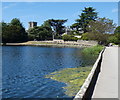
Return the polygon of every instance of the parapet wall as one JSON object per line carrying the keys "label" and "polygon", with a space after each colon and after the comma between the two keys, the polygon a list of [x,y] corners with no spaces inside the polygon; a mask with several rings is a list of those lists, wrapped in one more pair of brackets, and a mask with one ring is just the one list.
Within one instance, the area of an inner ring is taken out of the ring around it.
{"label": "parapet wall", "polygon": [[84,100],[91,100],[91,99],[94,89],[98,76],[100,72],[101,65],[103,53],[105,49],[105,47],[100,53],[98,57],[98,58],[93,66],[93,67],[90,73],[84,83],[80,90],[75,97],[74,100],[81,100],[79,99]]}
{"label": "parapet wall", "polygon": [[65,41],[61,39],[54,39],[53,42],[55,43],[62,44],[66,44],[79,45],[83,45],[94,46],[98,44],[98,42],[97,41],[93,41],[89,40],[90,41],[82,40],[77,40],[77,42],[75,41]]}

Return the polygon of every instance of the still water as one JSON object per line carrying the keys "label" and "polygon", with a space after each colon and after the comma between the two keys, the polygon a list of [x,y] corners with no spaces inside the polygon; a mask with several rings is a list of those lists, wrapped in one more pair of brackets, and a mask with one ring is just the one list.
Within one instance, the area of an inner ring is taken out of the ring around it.
{"label": "still water", "polygon": [[86,66],[94,64],[95,58],[88,57],[84,56],[81,52],[82,49],[80,48],[63,48],[49,47],[45,47],[25,46],[3,46],[2,51],[3,56],[2,57],[2,89],[3,95],[2,93],[3,98],[67,98],[68,96],[64,94],[65,90],[61,87],[64,87],[66,84],[46,78],[45,79],[45,75],[47,75],[55,71],[57,71],[61,70],[65,68],[73,68],[82,66]]}

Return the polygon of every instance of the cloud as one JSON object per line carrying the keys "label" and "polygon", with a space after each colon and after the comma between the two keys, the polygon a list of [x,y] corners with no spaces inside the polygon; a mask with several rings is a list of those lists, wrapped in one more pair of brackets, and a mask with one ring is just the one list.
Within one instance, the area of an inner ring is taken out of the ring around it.
{"label": "cloud", "polygon": [[118,12],[118,9],[116,8],[112,10],[112,13]]}
{"label": "cloud", "polygon": [[7,9],[12,7],[17,5],[15,4],[17,3],[13,3],[6,6],[3,6],[3,9]]}

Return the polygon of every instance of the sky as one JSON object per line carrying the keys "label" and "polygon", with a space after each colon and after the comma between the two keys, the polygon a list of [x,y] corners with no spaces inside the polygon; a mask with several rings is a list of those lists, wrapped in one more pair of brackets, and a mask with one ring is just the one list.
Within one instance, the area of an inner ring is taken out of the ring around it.
{"label": "sky", "polygon": [[68,21],[64,24],[67,26],[69,26],[76,22],[74,21],[80,17],[77,16],[81,14],[84,7],[92,7],[96,9],[96,12],[98,12],[98,17],[105,17],[110,19],[114,21],[114,23],[118,24],[118,2],[2,2],[2,19],[3,21],[8,23],[14,18],[19,18],[25,28],[28,29],[28,22],[33,21],[38,22],[38,26],[40,26],[45,20],[52,19],[68,19]]}

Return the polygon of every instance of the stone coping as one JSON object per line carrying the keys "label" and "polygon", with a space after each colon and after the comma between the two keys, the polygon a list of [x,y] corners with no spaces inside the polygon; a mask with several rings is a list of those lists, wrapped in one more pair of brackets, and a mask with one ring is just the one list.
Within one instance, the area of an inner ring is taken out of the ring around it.
{"label": "stone coping", "polygon": [[[64,43],[51,43],[49,44],[48,42],[48,44],[44,42],[42,42],[38,44],[37,43],[35,44],[31,44],[17,43],[6,43],[6,46],[47,46],[60,47],[90,47],[95,45],[82,44],[79,44],[67,43],[62,44]],[[42,44],[43,43],[45,44]]]}

